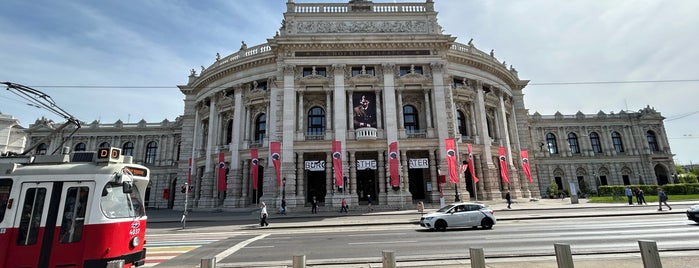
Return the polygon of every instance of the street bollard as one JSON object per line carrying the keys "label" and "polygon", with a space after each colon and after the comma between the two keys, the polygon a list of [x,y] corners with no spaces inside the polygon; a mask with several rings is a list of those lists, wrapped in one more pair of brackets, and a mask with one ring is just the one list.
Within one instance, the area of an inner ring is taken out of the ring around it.
{"label": "street bollard", "polygon": [[558,268],[574,268],[574,264],[572,259],[572,255],[570,247],[571,246],[567,244],[555,243],[554,245]]}
{"label": "street bollard", "polygon": [[485,267],[484,253],[483,248],[471,248],[469,249],[470,255],[471,268],[485,268],[486,266]]}
{"label": "street bollard", "polygon": [[124,260],[112,260],[107,263],[107,268],[123,268],[124,266]]}
{"label": "street bollard", "polygon": [[643,265],[644,263],[644,268],[662,268],[662,264],[660,259],[658,250],[656,242],[651,240],[639,240],[638,242],[642,257]]}
{"label": "street bollard", "polygon": [[396,264],[395,253],[394,251],[383,251],[383,268],[396,268]]}
{"label": "street bollard", "polygon": [[215,268],[216,266],[216,257],[206,257],[201,259],[200,268]]}
{"label": "street bollard", "polygon": [[305,268],[306,266],[306,259],[305,255],[296,255],[294,256],[293,257],[293,268]]}

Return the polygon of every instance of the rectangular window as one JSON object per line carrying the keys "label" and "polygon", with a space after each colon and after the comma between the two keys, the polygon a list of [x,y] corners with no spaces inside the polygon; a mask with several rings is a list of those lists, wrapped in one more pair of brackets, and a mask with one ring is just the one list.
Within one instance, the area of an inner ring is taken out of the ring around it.
{"label": "rectangular window", "polygon": [[18,236],[17,237],[17,245],[32,245],[36,244],[40,226],[43,216],[43,211],[44,201],[46,197],[46,188],[30,188],[26,190],[24,202],[21,213]]}
{"label": "rectangular window", "polygon": [[77,242],[81,240],[82,233],[85,220],[86,211],[89,193],[89,187],[70,187],[67,192],[65,204],[63,210],[59,240],[60,243],[70,243]]}
{"label": "rectangular window", "polygon": [[12,179],[0,179],[0,222],[3,222],[6,209],[7,205],[9,201],[9,196],[10,196],[13,183]]}
{"label": "rectangular window", "polygon": [[306,67],[308,68],[303,68],[303,69],[302,73],[303,77],[314,75],[317,75],[326,77],[327,75],[327,73],[326,68],[322,67]]}
{"label": "rectangular window", "polygon": [[410,66],[403,66],[399,67],[399,75],[402,76],[412,73],[419,74],[423,74],[423,71],[421,66],[416,66],[412,65]]}
{"label": "rectangular window", "polygon": [[374,67],[369,67],[364,66],[360,67],[352,67],[351,72],[351,74],[353,77],[361,74],[365,74],[374,76],[375,74],[375,72]]}

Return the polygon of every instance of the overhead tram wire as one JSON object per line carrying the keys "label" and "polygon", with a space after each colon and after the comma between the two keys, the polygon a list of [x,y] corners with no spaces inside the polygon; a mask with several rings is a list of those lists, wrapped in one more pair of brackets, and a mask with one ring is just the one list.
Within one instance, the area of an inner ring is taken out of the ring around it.
{"label": "overhead tram wire", "polygon": [[[557,85],[587,85],[610,84],[633,84],[656,83],[690,83],[699,82],[699,79],[677,79],[673,80],[642,80],[620,81],[582,81],[560,82],[531,82],[526,85],[548,86]],[[41,85],[37,86],[31,86],[35,88],[83,88],[106,89],[172,89],[177,88],[177,85],[167,86],[155,85],[151,86],[141,85]]]}

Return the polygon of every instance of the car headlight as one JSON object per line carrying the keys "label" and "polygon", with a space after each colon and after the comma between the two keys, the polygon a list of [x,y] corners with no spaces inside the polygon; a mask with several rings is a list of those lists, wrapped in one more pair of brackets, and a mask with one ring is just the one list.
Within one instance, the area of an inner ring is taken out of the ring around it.
{"label": "car headlight", "polygon": [[427,220],[431,220],[435,217],[426,217],[423,219]]}

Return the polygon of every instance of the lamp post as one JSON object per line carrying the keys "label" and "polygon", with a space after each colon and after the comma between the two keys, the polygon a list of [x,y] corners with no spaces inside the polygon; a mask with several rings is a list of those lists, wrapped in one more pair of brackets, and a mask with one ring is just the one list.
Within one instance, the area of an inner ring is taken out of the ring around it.
{"label": "lamp post", "polygon": [[284,200],[285,198],[285,191],[286,179],[285,176],[282,180],[283,185],[282,190],[282,196]]}

